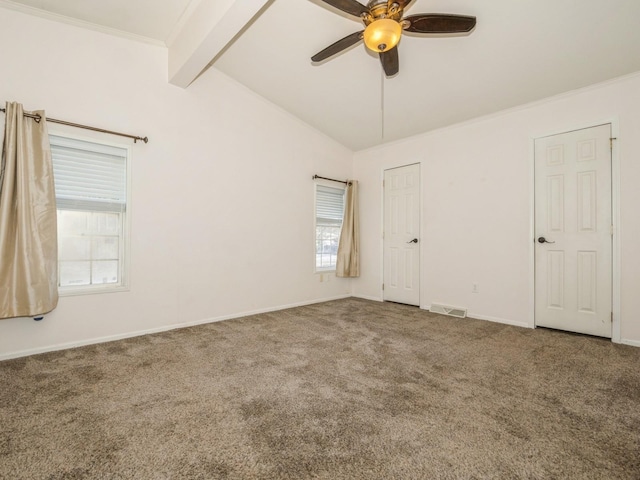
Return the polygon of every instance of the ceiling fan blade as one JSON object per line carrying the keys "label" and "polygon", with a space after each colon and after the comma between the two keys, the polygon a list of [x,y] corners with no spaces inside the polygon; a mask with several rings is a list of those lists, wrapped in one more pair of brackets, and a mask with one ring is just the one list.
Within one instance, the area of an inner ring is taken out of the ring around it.
{"label": "ceiling fan blade", "polygon": [[369,13],[369,9],[356,0],[322,0],[323,2],[332,6],[337,9],[354,16],[359,17],[364,13]]}
{"label": "ceiling fan blade", "polygon": [[362,39],[363,31],[359,31],[349,35],[339,40],[316,54],[310,59],[314,62],[320,62],[334,55],[355,44]]}
{"label": "ceiling fan blade", "polygon": [[387,77],[391,77],[399,72],[399,61],[398,50],[397,46],[387,51],[379,53],[381,63],[385,73]]}
{"label": "ceiling fan blade", "polygon": [[408,26],[404,27],[405,32],[423,33],[427,34],[436,33],[455,33],[468,32],[473,29],[476,24],[476,17],[450,14],[416,14],[404,18],[403,23],[408,21]]}

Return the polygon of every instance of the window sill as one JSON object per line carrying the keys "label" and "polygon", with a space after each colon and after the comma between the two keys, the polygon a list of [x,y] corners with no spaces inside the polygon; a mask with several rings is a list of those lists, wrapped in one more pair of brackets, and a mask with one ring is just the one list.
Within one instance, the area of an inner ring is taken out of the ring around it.
{"label": "window sill", "polygon": [[91,287],[80,287],[76,288],[72,287],[58,287],[58,293],[60,297],[101,294],[123,292],[131,290],[128,286],[114,286],[110,287],[104,286],[95,286]]}

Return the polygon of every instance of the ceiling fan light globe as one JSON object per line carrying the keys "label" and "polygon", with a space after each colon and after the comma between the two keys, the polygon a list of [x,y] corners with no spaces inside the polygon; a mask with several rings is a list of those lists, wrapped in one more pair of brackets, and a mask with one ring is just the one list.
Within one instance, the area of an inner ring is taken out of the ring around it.
{"label": "ceiling fan light globe", "polygon": [[384,18],[376,20],[368,25],[364,31],[364,35],[363,37],[365,45],[371,50],[378,53],[387,51],[395,47],[399,42],[402,31],[402,26],[394,20]]}

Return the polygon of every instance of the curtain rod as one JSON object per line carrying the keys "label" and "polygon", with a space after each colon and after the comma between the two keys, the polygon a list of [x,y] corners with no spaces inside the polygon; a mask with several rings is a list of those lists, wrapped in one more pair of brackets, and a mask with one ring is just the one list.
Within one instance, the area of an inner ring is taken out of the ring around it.
{"label": "curtain rod", "polygon": [[311,178],[314,179],[322,179],[335,182],[342,183],[346,185],[350,185],[353,183],[350,181],[346,181],[338,180],[330,178],[324,177],[317,175],[315,175]]}
{"label": "curtain rod", "polygon": [[[148,143],[148,137],[142,137],[118,132],[99,128],[85,125],[52,118],[46,117],[47,122],[55,123],[69,126],[79,128],[110,134],[129,138],[133,139],[135,144],[139,140],[145,142],[143,143]],[[35,119],[39,123],[42,119],[41,115],[26,113],[26,112],[22,114],[26,117]],[[6,113],[6,108],[0,108],[0,112]]]}

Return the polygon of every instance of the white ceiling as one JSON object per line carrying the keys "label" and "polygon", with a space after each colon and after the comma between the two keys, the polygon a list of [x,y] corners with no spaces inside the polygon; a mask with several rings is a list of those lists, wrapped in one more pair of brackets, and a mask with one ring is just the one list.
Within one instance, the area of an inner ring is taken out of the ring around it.
{"label": "white ceiling", "polygon": [[[213,62],[213,66],[354,151],[417,134],[603,81],[640,70],[640,0],[489,0],[416,0],[406,13],[451,13],[477,16],[477,27],[467,36],[421,38],[404,35],[399,46],[401,72],[393,78],[383,79],[379,59],[360,44],[319,65],[312,65],[310,57],[333,42],[362,28],[361,24],[327,7],[319,0],[274,0]],[[10,3],[20,3],[160,41],[168,42],[186,16],[201,0],[104,0],[100,2],[77,0],[0,0],[0,6]]]}

